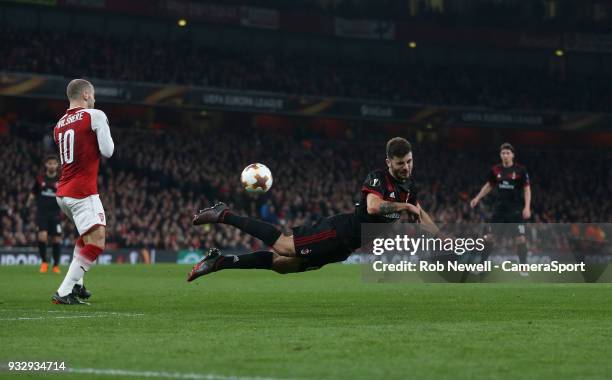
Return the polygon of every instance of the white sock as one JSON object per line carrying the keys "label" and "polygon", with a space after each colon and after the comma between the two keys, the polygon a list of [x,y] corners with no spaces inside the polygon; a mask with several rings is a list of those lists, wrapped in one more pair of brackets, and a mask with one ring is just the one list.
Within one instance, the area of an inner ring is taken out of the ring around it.
{"label": "white sock", "polygon": [[[78,246],[75,243],[75,247],[73,253],[73,260],[75,260],[78,254],[79,250]],[[82,277],[75,283],[81,286],[83,286],[83,280],[84,276],[80,276]]]}
{"label": "white sock", "polygon": [[75,284],[80,280],[82,281],[84,273],[88,271],[92,264],[92,262],[88,260],[84,257],[78,254],[72,261],[69,268],[67,273],[62,283],[57,291],[60,297],[66,296],[71,293]]}

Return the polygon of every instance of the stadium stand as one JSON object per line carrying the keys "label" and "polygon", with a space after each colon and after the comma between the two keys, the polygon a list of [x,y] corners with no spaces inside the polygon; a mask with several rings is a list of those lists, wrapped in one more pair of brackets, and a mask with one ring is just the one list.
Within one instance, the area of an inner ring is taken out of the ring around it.
{"label": "stadium stand", "polygon": [[[384,137],[374,133],[367,139],[331,139],[302,133],[294,137],[246,129],[183,133],[171,130],[154,131],[150,129],[114,128],[117,143],[116,156],[101,166],[100,190],[109,220],[108,241],[110,247],[150,247],[174,249],[214,245],[237,250],[259,247],[259,242],[224,226],[216,227],[213,235],[204,228],[191,228],[191,211],[218,201],[224,201],[240,212],[258,216],[287,230],[305,220],[352,210],[366,172],[383,164]],[[612,204],[607,194],[611,193],[612,175],[606,165],[612,158],[611,153],[583,150],[571,151],[521,150],[517,160],[528,166],[532,180],[534,220],[538,222],[611,222]],[[468,200],[484,182],[486,171],[497,159],[494,147],[465,151],[429,143],[415,145],[415,177],[419,186],[419,200],[441,222],[481,221],[489,215],[487,203],[475,211],[469,209]],[[0,137],[0,144],[5,147],[0,153],[0,169],[7,180],[0,184],[2,228],[0,246],[23,246],[35,241],[34,209],[22,207],[40,167],[41,158],[53,143],[43,136],[44,128],[40,127],[34,135]],[[275,174],[275,185],[264,197],[252,198],[242,190],[237,176],[245,165],[255,161],[265,162]],[[67,245],[76,237],[73,227],[64,220]]]}
{"label": "stadium stand", "polygon": [[589,111],[606,111],[612,106],[612,87],[596,73],[581,75],[575,74],[563,79],[547,70],[525,69],[518,71],[510,66],[494,68],[454,65],[435,66],[423,65],[387,65],[328,61],[316,56],[281,55],[277,52],[231,52],[197,45],[188,38],[177,41],[161,41],[91,35],[84,35],[77,39],[71,38],[68,33],[48,30],[25,31],[9,29],[0,31],[0,44],[5,52],[0,57],[0,67],[7,71],[41,73],[74,77],[184,84],[244,90],[270,91],[289,94],[345,97],[436,105],[489,107],[499,109]]}

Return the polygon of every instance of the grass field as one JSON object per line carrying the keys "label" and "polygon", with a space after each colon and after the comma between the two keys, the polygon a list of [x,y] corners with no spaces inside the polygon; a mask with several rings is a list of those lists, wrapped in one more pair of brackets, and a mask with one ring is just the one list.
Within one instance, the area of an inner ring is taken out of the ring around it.
{"label": "grass field", "polygon": [[[185,282],[186,266],[173,265],[95,266],[86,278],[86,285],[94,293],[89,306],[72,307],[51,305],[50,298],[60,282],[60,275],[38,274],[35,267],[0,267],[0,359],[5,366],[8,360],[64,360],[75,372],[54,376],[63,379],[76,379],[122,377],[130,378],[241,379],[265,378],[270,379],[601,379],[612,378],[612,284],[430,284],[408,283],[379,284],[363,282],[357,265],[332,265],[318,271],[284,276],[264,271],[223,271],[189,284]],[[13,378],[38,378],[42,375],[21,373]],[[0,378],[9,378],[9,373],[2,369]]]}

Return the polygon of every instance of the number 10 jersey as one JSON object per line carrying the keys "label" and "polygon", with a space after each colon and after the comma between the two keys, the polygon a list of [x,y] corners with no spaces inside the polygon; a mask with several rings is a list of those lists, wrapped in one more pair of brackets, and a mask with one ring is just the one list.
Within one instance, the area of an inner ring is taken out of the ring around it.
{"label": "number 10 jersey", "polygon": [[98,193],[97,184],[100,156],[110,157],[114,150],[114,143],[111,136],[107,117],[103,111],[95,109],[86,109],[78,107],[67,110],[65,115],[59,120],[54,129],[54,140],[58,149],[61,166],[61,175],[58,183],[56,195],[60,197],[68,197],[81,199]]}

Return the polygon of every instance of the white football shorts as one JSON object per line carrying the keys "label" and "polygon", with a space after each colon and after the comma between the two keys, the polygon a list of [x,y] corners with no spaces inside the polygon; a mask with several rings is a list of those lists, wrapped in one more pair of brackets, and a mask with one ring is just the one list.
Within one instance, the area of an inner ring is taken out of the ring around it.
{"label": "white football shorts", "polygon": [[106,226],[106,219],[104,209],[98,194],[94,194],[82,199],[67,197],[56,197],[56,200],[63,213],[75,224],[79,234],[81,236],[85,234],[94,227],[99,225]]}

